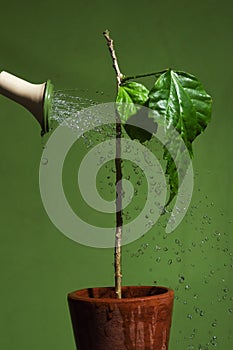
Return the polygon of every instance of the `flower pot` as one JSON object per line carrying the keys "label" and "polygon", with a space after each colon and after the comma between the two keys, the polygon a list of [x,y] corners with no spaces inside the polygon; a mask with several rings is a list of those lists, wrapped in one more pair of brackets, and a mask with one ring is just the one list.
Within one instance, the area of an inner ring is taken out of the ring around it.
{"label": "flower pot", "polygon": [[80,290],[68,294],[68,300],[76,345],[78,350],[167,350],[171,323],[174,294],[172,290],[165,287],[145,286],[131,286],[122,288],[122,299],[115,299],[114,287],[92,288]]}

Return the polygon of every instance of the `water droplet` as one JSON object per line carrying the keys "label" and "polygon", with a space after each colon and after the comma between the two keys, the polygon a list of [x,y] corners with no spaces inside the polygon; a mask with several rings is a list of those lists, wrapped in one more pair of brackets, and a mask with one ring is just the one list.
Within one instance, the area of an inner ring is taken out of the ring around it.
{"label": "water droplet", "polygon": [[151,228],[154,224],[153,220],[149,220],[146,224],[145,227],[147,228]]}
{"label": "water droplet", "polygon": [[194,339],[196,334],[196,330],[194,328],[192,332],[190,335],[190,339]]}
{"label": "water droplet", "polygon": [[185,279],[185,277],[181,275],[179,275],[179,283],[183,283]]}
{"label": "water droplet", "polygon": [[217,346],[217,336],[214,335],[210,341],[210,342],[213,346]]}
{"label": "water droplet", "polygon": [[214,234],[218,242],[219,240],[220,242],[221,237],[221,233],[220,232],[216,230]]}
{"label": "water droplet", "polygon": [[105,157],[101,156],[99,159],[98,163],[96,164],[99,165],[100,165],[104,163],[105,161]]}
{"label": "water droplet", "polygon": [[43,166],[44,165],[47,165],[48,163],[48,159],[46,158],[42,158],[41,162]]}

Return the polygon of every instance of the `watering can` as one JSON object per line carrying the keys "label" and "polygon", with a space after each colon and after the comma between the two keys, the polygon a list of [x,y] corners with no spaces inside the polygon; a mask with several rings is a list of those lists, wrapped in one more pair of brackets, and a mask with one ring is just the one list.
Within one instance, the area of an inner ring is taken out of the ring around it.
{"label": "watering can", "polygon": [[54,89],[53,85],[49,79],[46,83],[38,84],[33,84],[4,71],[0,72],[0,94],[1,94],[11,99],[20,104],[30,111],[36,119],[41,125],[41,133],[43,134],[49,131],[49,117],[51,108],[53,89]]}

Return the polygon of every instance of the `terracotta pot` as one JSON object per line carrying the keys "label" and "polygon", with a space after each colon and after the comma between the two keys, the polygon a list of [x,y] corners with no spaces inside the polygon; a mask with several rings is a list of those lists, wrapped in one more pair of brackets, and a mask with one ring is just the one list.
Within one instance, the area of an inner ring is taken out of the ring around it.
{"label": "terracotta pot", "polygon": [[68,300],[76,345],[78,350],[167,350],[171,323],[174,294],[172,290],[165,287],[145,286],[131,286],[122,288],[122,299],[116,299],[114,293],[114,287],[92,288],[80,290],[73,292],[68,295]]}

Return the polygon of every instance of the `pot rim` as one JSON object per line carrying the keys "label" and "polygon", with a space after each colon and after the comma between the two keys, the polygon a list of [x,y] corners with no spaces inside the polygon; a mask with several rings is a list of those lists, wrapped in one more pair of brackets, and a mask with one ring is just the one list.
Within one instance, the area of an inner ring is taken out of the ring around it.
{"label": "pot rim", "polygon": [[118,299],[117,298],[105,297],[92,297],[80,295],[77,293],[81,293],[90,289],[94,290],[103,289],[114,289],[114,287],[113,286],[101,287],[85,288],[68,293],[68,299],[73,300],[81,301],[85,301],[91,303],[125,303],[148,300],[159,299],[164,299],[169,297],[172,298],[174,297],[174,291],[171,289],[167,287],[162,286],[146,285],[147,286],[141,285],[143,286],[123,286],[122,289],[123,290],[127,288],[139,289],[142,288],[153,288],[166,291],[160,294],[149,295],[145,295],[136,297],[130,297]]}

